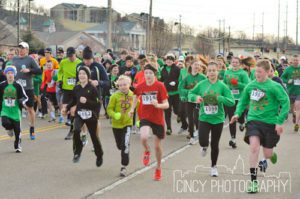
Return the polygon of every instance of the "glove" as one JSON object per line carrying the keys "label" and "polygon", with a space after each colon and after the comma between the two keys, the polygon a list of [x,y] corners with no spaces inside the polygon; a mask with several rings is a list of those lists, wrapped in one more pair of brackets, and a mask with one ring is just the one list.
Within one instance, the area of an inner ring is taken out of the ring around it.
{"label": "glove", "polygon": [[138,121],[140,120],[136,121],[136,127],[139,128],[140,126],[140,121]]}
{"label": "glove", "polygon": [[238,80],[233,78],[230,80],[230,83],[233,85],[237,85],[238,84]]}
{"label": "glove", "polygon": [[171,86],[175,86],[177,84],[175,83],[177,82],[173,81],[168,84]]}
{"label": "glove", "polygon": [[57,82],[59,90],[60,89],[62,89],[62,81],[58,81],[60,82]]}
{"label": "glove", "polygon": [[115,113],[114,113],[113,117],[115,120],[119,120],[121,117],[121,113],[117,112]]}

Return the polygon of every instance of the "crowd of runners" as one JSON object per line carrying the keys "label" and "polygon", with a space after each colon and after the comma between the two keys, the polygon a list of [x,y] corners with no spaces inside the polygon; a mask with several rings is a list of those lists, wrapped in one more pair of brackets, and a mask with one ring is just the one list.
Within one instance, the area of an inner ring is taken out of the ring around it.
{"label": "crowd of runners", "polygon": [[[14,147],[17,153],[22,153],[21,140],[21,116],[28,116],[29,124],[30,140],[35,140],[36,136],[35,122],[36,118],[46,119],[50,122],[64,123],[69,126],[69,130],[66,134],[65,140],[73,140],[74,163],[79,162],[83,148],[87,143],[87,132],[90,135],[96,157],[96,166],[100,167],[103,162],[103,152],[99,135],[100,128],[99,123],[100,110],[106,113],[104,119],[110,120],[117,148],[121,151],[121,163],[120,176],[125,177],[127,173],[126,168],[129,164],[130,148],[130,137],[132,133],[139,133],[144,152],[142,159],[143,164],[147,166],[150,161],[150,157],[155,156],[157,163],[154,175],[154,180],[160,180],[162,175],[161,164],[163,153],[161,140],[175,132],[171,122],[172,112],[176,117],[177,122],[182,124],[176,133],[180,134],[187,131],[188,144],[193,145],[199,142],[202,156],[206,156],[209,145],[211,156],[211,169],[210,174],[213,178],[218,176],[217,164],[219,152],[219,144],[226,116],[230,123],[229,127],[231,139],[227,143],[234,149],[243,144],[236,141],[237,123],[240,131],[245,131],[244,141],[249,144],[251,184],[247,192],[252,193],[258,192],[257,171],[266,172],[268,165],[268,160],[274,164],[277,162],[277,155],[273,150],[278,143],[283,130],[283,125],[290,111],[293,117],[294,131],[298,133],[300,118],[300,78],[299,57],[295,54],[288,61],[287,57],[281,57],[279,61],[275,59],[268,59],[257,53],[252,57],[235,56],[230,52],[226,57],[219,55],[212,57],[201,55],[187,55],[183,54],[177,57],[171,53],[161,57],[151,54],[144,55],[124,50],[118,54],[109,49],[102,56],[86,47],[79,53],[73,46],[66,49],[58,48],[54,54],[51,48],[42,49],[36,52],[29,52],[29,45],[25,42],[21,42],[18,47],[9,51],[6,58],[0,58],[2,66],[0,89],[0,105],[2,125],[11,137],[15,136]],[[152,131],[154,136],[154,148],[152,153],[148,143],[148,138]],[[261,146],[264,159],[258,160]]]}

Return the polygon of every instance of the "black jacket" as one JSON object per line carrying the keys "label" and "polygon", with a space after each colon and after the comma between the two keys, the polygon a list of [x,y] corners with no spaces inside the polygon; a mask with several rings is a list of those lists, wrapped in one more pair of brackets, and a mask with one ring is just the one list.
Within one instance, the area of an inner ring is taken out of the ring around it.
{"label": "black jacket", "polygon": [[[180,74],[180,68],[174,64],[171,67],[170,73],[169,74],[166,68],[169,66],[164,65],[161,72],[161,80],[164,84],[168,92],[173,91],[177,91],[178,89],[179,82],[178,82]],[[175,86],[172,86],[168,83],[172,82],[173,80],[176,83]]]}

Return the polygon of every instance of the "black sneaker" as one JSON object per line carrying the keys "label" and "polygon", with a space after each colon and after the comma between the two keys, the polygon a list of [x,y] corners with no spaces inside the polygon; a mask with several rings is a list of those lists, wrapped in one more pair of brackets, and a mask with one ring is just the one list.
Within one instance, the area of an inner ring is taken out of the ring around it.
{"label": "black sneaker", "polygon": [[80,155],[76,154],[75,154],[73,158],[73,163],[78,163],[80,159]]}
{"label": "black sneaker", "polygon": [[69,132],[65,138],[65,140],[71,140],[73,137],[73,133],[74,132],[70,131]]}
{"label": "black sneaker", "polygon": [[245,125],[244,124],[240,124],[239,127],[240,131],[243,132],[245,128]]}
{"label": "black sneaker", "polygon": [[172,130],[171,129],[167,129],[166,133],[167,135],[171,135],[172,134]]}
{"label": "black sneaker", "polygon": [[103,161],[102,155],[101,157],[97,157],[96,162],[96,166],[99,167],[102,165]]}
{"label": "black sneaker", "polygon": [[230,140],[229,143],[229,147],[230,145],[233,149],[237,148],[236,143],[234,141]]}

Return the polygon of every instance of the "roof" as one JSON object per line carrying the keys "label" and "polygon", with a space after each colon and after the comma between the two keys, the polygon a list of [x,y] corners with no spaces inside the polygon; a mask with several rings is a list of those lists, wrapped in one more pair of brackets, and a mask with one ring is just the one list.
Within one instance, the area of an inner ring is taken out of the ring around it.
{"label": "roof", "polygon": [[76,4],[72,3],[74,4],[70,3],[61,3],[63,4],[59,4],[55,6],[61,5],[67,8],[72,9],[76,9],[82,6],[87,7],[85,5],[81,4]]}
{"label": "roof", "polygon": [[0,21],[0,28],[1,32],[0,37],[0,45],[17,45],[17,32],[16,28],[8,24],[1,20]]}
{"label": "roof", "polygon": [[70,31],[55,32],[51,33],[47,32],[34,31],[34,33],[39,39],[40,40],[47,44],[60,45],[65,42],[65,41],[69,39],[77,34],[81,33],[79,32],[68,32]]}
{"label": "roof", "polygon": [[[112,29],[113,32],[129,33],[138,23],[136,22],[117,22],[119,23],[114,23]],[[108,25],[107,22],[104,22],[100,24],[92,27],[85,30],[87,32],[107,32]]]}

